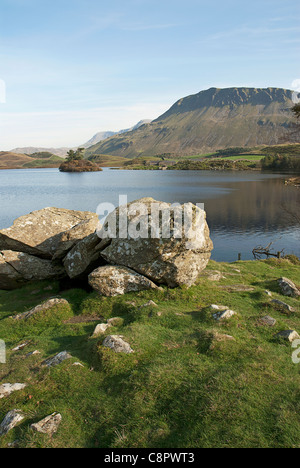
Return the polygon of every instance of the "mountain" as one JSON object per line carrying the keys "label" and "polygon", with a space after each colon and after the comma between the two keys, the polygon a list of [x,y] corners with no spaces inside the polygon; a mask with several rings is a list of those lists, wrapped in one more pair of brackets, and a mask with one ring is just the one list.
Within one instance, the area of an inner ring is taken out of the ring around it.
{"label": "mountain", "polygon": [[67,154],[67,153],[71,148],[66,147],[58,148],[51,148],[31,147],[25,147],[21,148],[16,148],[11,150],[10,152],[19,154],[23,154],[30,155],[36,153],[47,152],[60,157],[64,158]]}
{"label": "mountain", "polygon": [[110,137],[120,134],[126,133],[135,130],[139,128],[143,125],[152,121],[150,120],[145,120],[147,119],[139,121],[135,126],[134,126],[128,129],[121,130],[117,132],[108,131],[100,132],[99,132],[92,137],[88,142],[84,143],[81,147],[86,148],[88,148]]}
{"label": "mountain", "polygon": [[179,100],[165,113],[150,123],[128,133],[116,135],[87,149],[87,156],[94,154],[107,154],[126,157],[151,156],[162,154],[185,155],[202,154],[229,147],[250,147],[262,145],[274,145],[286,141],[295,142],[295,135],[291,136],[291,130],[295,124],[295,120],[291,110],[295,102],[299,102],[300,94],[292,91],[278,88],[232,88],[224,89],[212,88]]}

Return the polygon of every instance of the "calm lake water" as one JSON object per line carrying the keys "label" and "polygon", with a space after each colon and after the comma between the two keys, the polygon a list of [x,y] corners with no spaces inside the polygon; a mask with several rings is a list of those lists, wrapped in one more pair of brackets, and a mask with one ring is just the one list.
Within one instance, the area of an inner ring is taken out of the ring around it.
{"label": "calm lake water", "polygon": [[300,190],[294,187],[285,186],[283,182],[284,176],[280,175],[245,172],[181,171],[122,171],[106,169],[102,172],[73,174],[60,172],[56,169],[31,169],[26,170],[0,170],[0,229],[9,227],[16,218],[32,211],[52,206],[77,210],[96,211],[98,204],[108,202],[118,205],[119,195],[127,195],[129,202],[146,196],[167,202],[183,202],[204,203],[211,234],[214,244],[213,259],[219,261],[235,261],[240,252],[243,259],[253,259],[252,250],[258,245],[266,246],[273,240],[275,252],[285,249],[285,253],[300,255],[300,239],[299,226],[293,218],[286,213],[286,207],[290,211],[299,211],[300,201]]}

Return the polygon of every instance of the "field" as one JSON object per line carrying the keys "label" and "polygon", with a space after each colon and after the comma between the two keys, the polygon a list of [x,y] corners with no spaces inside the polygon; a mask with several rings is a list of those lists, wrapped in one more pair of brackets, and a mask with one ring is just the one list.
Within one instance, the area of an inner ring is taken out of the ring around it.
{"label": "field", "polygon": [[[0,420],[9,411],[16,408],[24,412],[25,418],[19,426],[0,438],[0,447],[5,447],[17,439],[18,447],[93,447],[118,448],[265,447],[271,448],[300,447],[300,394],[300,365],[292,362],[293,350],[290,343],[277,341],[273,336],[280,331],[290,329],[300,331],[299,300],[281,296],[276,280],[284,275],[300,285],[300,264],[295,261],[273,259],[268,261],[225,263],[210,262],[208,270],[218,270],[225,277],[219,281],[212,281],[207,276],[201,277],[194,287],[145,292],[113,298],[100,297],[85,289],[65,289],[56,282],[35,284],[16,291],[0,291],[0,338],[5,341],[7,348],[7,364],[0,364],[0,383],[28,383],[26,388],[0,401]],[[9,317],[24,311],[57,294],[69,301],[70,306],[59,306],[25,321],[16,321]],[[62,414],[62,422],[57,433],[52,438],[32,431],[29,425],[56,411]],[[101,345],[107,334],[122,334],[134,351],[132,355],[117,354]],[[238,314],[226,322],[217,322],[212,318],[211,304],[224,304]],[[43,360],[66,349],[73,357],[56,367],[48,368],[41,365]],[[122,319],[101,337],[91,338],[95,325],[116,316]],[[294,308],[294,313],[270,304],[272,298],[282,300]],[[278,320],[274,327],[264,326],[259,319],[268,314]],[[12,352],[13,348],[27,341],[28,345],[22,351]],[[150,300],[156,301],[157,306],[139,308]],[[36,350],[42,354],[26,356]],[[265,293],[266,288],[273,294],[271,298]],[[75,361],[83,366],[74,366]]]}

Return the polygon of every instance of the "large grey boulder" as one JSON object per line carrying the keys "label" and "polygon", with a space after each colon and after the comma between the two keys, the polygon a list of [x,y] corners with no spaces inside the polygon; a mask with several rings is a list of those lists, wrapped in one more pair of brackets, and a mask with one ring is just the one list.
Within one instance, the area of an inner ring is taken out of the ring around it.
{"label": "large grey boulder", "polygon": [[[95,230],[99,219],[95,213],[55,208],[46,208],[32,213],[16,219],[11,227],[0,231],[0,250],[10,250],[51,259],[59,248],[59,255],[63,255],[64,247],[64,243],[67,249],[71,248],[75,242],[81,239]],[[77,230],[65,234],[69,231],[77,225]],[[90,221],[85,224],[81,224],[86,221]]]}
{"label": "large grey boulder", "polygon": [[58,279],[65,276],[65,271],[63,267],[55,264],[48,260],[39,258],[25,253],[12,251],[0,251],[0,289],[10,290],[20,287],[26,283],[29,282],[54,279]]}
{"label": "large grey boulder", "polygon": [[[108,216],[103,227],[98,234],[100,238],[111,237],[110,245],[103,250],[101,255],[108,263],[125,266],[149,278],[154,282],[172,287],[183,285],[191,286],[208,263],[213,247],[206,219],[206,212],[191,203],[185,205],[185,213],[182,205],[170,212],[171,204],[158,202],[151,198],[145,198],[118,208]],[[183,212],[184,216],[185,226],[192,226],[184,232],[178,235],[176,220],[183,222]],[[110,228],[113,224],[116,219],[116,232],[111,232]],[[124,228],[127,224],[131,228],[124,237]],[[160,218],[156,217],[159,210],[161,214]],[[137,237],[137,232],[140,228],[141,234]]]}
{"label": "large grey boulder", "polygon": [[[55,253],[52,260],[63,258],[77,243],[94,234],[96,230],[100,228],[97,215],[93,215],[92,217],[86,220],[81,222],[75,226],[68,230],[62,234],[58,245]],[[97,237],[98,243],[100,239]]]}
{"label": "large grey boulder", "polygon": [[103,266],[105,267],[100,267],[94,271],[89,275],[89,283],[94,290],[105,296],[113,296],[122,295],[126,293],[152,289],[157,289],[157,286],[153,282],[132,270],[126,267],[114,266]]}
{"label": "large grey boulder", "polygon": [[89,273],[98,266],[103,265],[105,262],[101,256],[101,249],[99,249],[100,240],[97,233],[92,233],[84,239],[80,241],[72,248],[63,261],[64,266],[67,274],[71,279],[76,278]]}

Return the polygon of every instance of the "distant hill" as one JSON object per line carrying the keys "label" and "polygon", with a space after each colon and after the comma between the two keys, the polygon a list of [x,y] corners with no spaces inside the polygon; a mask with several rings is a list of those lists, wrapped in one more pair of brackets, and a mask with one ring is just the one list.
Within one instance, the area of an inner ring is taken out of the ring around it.
{"label": "distant hill", "polygon": [[60,157],[64,158],[67,154],[70,148],[66,147],[58,148],[51,148],[31,147],[25,147],[21,148],[16,148],[11,150],[10,152],[29,155],[36,153],[40,153],[47,152]]}
{"label": "distant hill", "polygon": [[291,135],[291,130],[295,124],[295,120],[291,110],[295,102],[299,102],[300,94],[292,91],[278,88],[234,88],[222,89],[212,88],[194,95],[183,98],[178,101],[165,113],[150,123],[130,132],[114,136],[89,148],[86,153],[87,157],[94,154],[106,154],[131,158],[141,156],[153,156],[161,154],[184,155],[203,154],[230,147],[253,147],[261,145],[275,145],[284,142],[295,142],[295,136]]}
{"label": "distant hill", "polygon": [[141,126],[151,122],[151,120],[149,120],[145,119],[140,121],[134,126],[128,129],[121,130],[117,132],[109,131],[99,132],[92,137],[89,141],[82,145],[80,146],[84,148],[88,148],[110,137],[121,134],[129,132],[137,129],[141,127]]}
{"label": "distant hill", "polygon": [[45,168],[58,167],[65,160],[50,153],[47,157],[45,153],[37,153],[35,157],[17,153],[4,151],[5,152],[0,152],[0,169],[10,169],[33,168]]}

